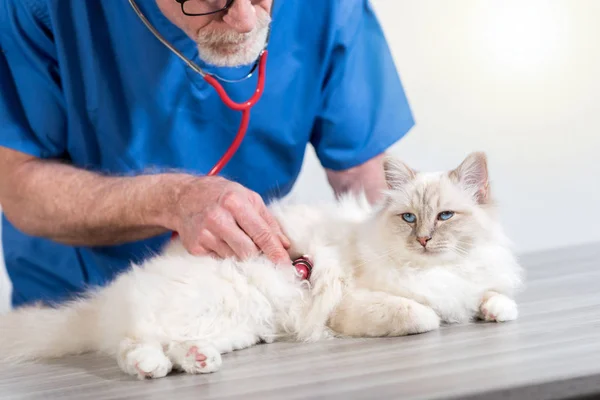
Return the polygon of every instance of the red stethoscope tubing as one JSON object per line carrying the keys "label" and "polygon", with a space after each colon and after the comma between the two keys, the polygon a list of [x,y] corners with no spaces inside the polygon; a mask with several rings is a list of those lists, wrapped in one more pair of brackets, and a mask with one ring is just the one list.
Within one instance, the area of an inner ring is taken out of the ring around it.
{"label": "red stethoscope tubing", "polygon": [[242,117],[238,131],[233,142],[218,162],[212,168],[207,175],[212,176],[217,175],[226,165],[237,151],[246,134],[248,128],[251,108],[259,101],[264,91],[266,62],[268,53],[265,48],[260,57],[258,69],[258,82],[253,96],[245,102],[241,103],[234,102],[228,95],[222,86],[215,77],[208,75],[204,76],[205,81],[211,85],[217,92],[224,104],[233,110],[242,112]]}

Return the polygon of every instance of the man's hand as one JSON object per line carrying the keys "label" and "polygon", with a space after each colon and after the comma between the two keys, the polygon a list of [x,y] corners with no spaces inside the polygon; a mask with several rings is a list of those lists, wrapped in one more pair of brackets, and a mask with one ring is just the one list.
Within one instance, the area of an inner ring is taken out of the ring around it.
{"label": "man's hand", "polygon": [[235,256],[245,258],[262,252],[274,262],[292,264],[285,248],[290,244],[275,219],[271,216],[259,195],[237,184],[218,177],[197,177],[186,174],[163,174],[120,177],[105,176],[51,160],[43,160],[0,146],[0,201],[7,219],[23,232],[35,236],[44,237],[60,243],[79,246],[108,246],[144,239],[175,230],[179,233],[187,250],[194,254],[214,254],[224,257]]}
{"label": "man's hand", "polygon": [[216,254],[222,258],[233,257],[244,259],[263,253],[275,263],[292,264],[286,249],[290,247],[290,243],[283,233],[278,223],[270,213],[259,195],[238,184],[219,177],[203,177],[192,179],[183,186],[176,202],[176,206],[172,216],[184,246],[193,255]]}

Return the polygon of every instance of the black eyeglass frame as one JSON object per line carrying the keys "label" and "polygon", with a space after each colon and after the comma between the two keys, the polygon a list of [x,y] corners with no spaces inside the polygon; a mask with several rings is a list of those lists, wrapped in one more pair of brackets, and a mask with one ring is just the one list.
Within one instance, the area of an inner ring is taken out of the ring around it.
{"label": "black eyeglass frame", "polygon": [[187,13],[185,10],[185,3],[190,0],[175,0],[176,2],[180,4],[182,11],[183,14],[187,16],[202,16],[209,15],[225,11],[231,7],[235,0],[227,0],[225,6],[217,10],[208,12],[206,13],[197,13],[199,14],[191,13]]}

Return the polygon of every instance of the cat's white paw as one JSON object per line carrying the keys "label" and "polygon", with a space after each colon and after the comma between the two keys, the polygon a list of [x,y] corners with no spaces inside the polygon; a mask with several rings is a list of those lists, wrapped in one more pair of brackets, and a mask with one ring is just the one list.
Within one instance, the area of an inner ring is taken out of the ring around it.
{"label": "cat's white paw", "polygon": [[124,359],[120,364],[123,370],[130,375],[136,376],[140,379],[153,379],[165,377],[172,369],[172,363],[165,355],[161,349],[151,346],[142,346],[144,345],[133,348],[124,355]]}
{"label": "cat's white paw", "polygon": [[480,317],[486,321],[490,321],[503,322],[517,319],[518,315],[518,308],[516,302],[505,295],[499,294],[495,294],[482,303],[480,310]]}
{"label": "cat's white paw", "polygon": [[188,373],[194,374],[203,373],[211,373],[219,370],[222,364],[222,360],[221,355],[215,347],[201,343],[186,342],[173,344],[169,350],[169,354],[174,364],[179,368]]}
{"label": "cat's white paw", "polygon": [[407,306],[408,314],[407,321],[409,325],[406,333],[412,334],[428,332],[439,328],[440,324],[440,319],[436,312],[431,308],[423,305],[413,300],[409,300],[409,304]]}

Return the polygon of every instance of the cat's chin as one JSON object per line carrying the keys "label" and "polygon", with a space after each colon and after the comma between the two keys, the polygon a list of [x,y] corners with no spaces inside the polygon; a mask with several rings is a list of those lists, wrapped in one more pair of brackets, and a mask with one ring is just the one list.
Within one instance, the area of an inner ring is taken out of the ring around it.
{"label": "cat's chin", "polygon": [[456,261],[457,257],[454,253],[446,249],[435,249],[421,248],[419,249],[413,249],[411,252],[415,258],[417,258],[424,263],[443,263],[452,262]]}
{"label": "cat's chin", "polygon": [[430,258],[443,258],[443,256],[445,252],[437,250],[422,249],[422,250],[417,251],[417,255],[418,253],[421,257]]}

